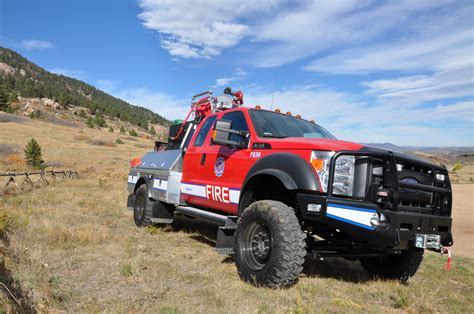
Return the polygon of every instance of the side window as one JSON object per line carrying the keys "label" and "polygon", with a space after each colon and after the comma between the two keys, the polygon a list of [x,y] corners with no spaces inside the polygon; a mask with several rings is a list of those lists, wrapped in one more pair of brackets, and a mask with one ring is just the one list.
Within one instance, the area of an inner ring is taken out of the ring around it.
{"label": "side window", "polygon": [[198,147],[203,145],[209,131],[211,127],[216,119],[216,115],[209,117],[204,123],[199,132],[194,143],[194,147]]}
{"label": "side window", "polygon": [[[231,112],[224,115],[223,118],[224,119],[232,121],[232,129],[240,131],[249,131],[248,127],[244,114],[240,111],[234,111],[236,112]],[[238,135],[234,134],[230,134],[230,140],[237,141],[242,141],[242,137]]]}

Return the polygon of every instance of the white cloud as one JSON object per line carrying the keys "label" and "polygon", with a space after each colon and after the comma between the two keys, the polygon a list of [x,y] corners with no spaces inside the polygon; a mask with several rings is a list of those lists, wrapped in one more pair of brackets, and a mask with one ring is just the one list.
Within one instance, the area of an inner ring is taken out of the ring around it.
{"label": "white cloud", "polygon": [[220,54],[222,50],[234,46],[251,33],[250,25],[241,21],[242,17],[250,17],[254,14],[270,12],[280,1],[269,3],[258,1],[245,1],[233,0],[219,1],[207,0],[195,2],[180,0],[171,1],[163,0],[140,0],[140,7],[144,11],[138,15],[146,28],[161,33],[161,44],[172,56],[184,58],[209,58]]}
{"label": "white cloud", "polygon": [[225,86],[229,85],[230,83],[244,79],[247,75],[248,73],[244,70],[241,68],[237,68],[231,77],[218,78],[214,87]]}
{"label": "white cloud", "polygon": [[[257,56],[254,65],[269,67],[276,66],[322,53],[333,53],[333,51],[350,47],[366,47],[378,42],[390,42],[399,37],[406,37],[418,32],[422,29],[432,28],[432,25],[443,24],[443,19],[450,19],[454,15],[463,10],[447,10],[450,15],[438,12],[440,8],[450,9],[450,3],[443,1],[410,1],[406,0],[381,2],[352,0],[346,1],[336,1],[325,0],[321,1],[306,1],[296,9],[284,10],[269,22],[263,24],[254,32],[256,40],[268,43],[262,49],[256,52]],[[418,22],[425,16],[432,18],[424,24]],[[431,19],[436,18],[436,24]],[[464,12],[464,16],[470,15]],[[433,33],[429,36],[433,38]],[[466,20],[465,25],[469,24]]]}
{"label": "white cloud", "polygon": [[52,43],[48,41],[37,40],[31,39],[33,40],[24,40],[21,42],[21,46],[25,49],[30,50],[39,49],[37,50],[52,48],[56,47],[52,44]]}
{"label": "white cloud", "polygon": [[[432,108],[416,106],[381,106],[371,103],[367,100],[351,94],[335,92],[331,90],[310,86],[285,89],[275,92],[273,109],[280,108],[283,112],[290,111],[294,114],[300,114],[307,120],[313,119],[341,139],[359,142],[390,142],[398,145],[435,146],[453,146],[474,145],[473,139],[474,129],[473,123],[474,105],[473,101],[449,103]],[[272,93],[259,90],[250,90],[246,95],[245,100],[246,104],[253,105],[259,104],[266,108],[271,108]]]}
{"label": "white cloud", "polygon": [[183,119],[189,110],[190,108],[190,100],[181,100],[159,91],[154,91],[144,87],[140,88],[119,89],[111,94],[126,101],[134,105],[145,107],[161,115],[170,120],[179,119]]}

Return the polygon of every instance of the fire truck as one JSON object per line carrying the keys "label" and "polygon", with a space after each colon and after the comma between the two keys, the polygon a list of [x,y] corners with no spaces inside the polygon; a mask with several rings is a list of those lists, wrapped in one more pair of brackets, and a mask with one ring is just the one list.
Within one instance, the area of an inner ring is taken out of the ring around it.
{"label": "fire truck", "polygon": [[171,126],[168,143],[158,143],[156,149],[132,160],[128,181],[128,209],[132,211],[136,226],[143,227],[153,224],[171,224],[177,215],[202,219],[218,225],[216,250],[220,253],[234,256],[239,275],[243,280],[257,285],[275,288],[288,287],[296,282],[307,257],[339,257],[358,261],[371,276],[406,281],[415,274],[422,260],[425,249],[443,253],[453,244],[451,229],[452,193],[447,168],[405,155],[337,139],[323,127],[298,115],[255,107],[243,107],[243,93],[226,88],[223,95],[216,96],[210,91],[196,95],[192,99],[190,110],[185,120]]}

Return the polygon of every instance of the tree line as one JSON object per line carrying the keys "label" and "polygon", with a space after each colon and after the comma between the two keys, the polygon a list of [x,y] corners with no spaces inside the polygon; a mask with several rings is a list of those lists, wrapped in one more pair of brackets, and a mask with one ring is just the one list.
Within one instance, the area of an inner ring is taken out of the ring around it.
{"label": "tree line", "polygon": [[36,65],[12,50],[6,48],[0,47],[0,62],[5,63],[15,69],[14,73],[0,72],[0,110],[5,109],[9,102],[17,100],[18,96],[25,97],[49,98],[54,100],[64,107],[73,106],[77,106],[88,108],[90,113],[94,115],[98,114],[118,118],[119,120],[126,121],[143,128],[148,128],[149,123],[165,125],[169,123],[165,118],[149,110],[142,107],[132,105],[122,100],[112,96],[82,81],[61,75],[51,73]]}

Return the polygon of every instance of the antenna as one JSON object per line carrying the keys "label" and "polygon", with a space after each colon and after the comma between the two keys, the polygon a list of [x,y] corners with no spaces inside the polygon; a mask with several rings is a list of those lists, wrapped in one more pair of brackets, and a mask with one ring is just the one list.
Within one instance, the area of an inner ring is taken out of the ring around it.
{"label": "antenna", "polygon": [[277,72],[275,71],[274,83],[273,88],[271,102],[271,108],[269,109],[273,110],[274,96],[275,91],[276,87],[277,77]]}

